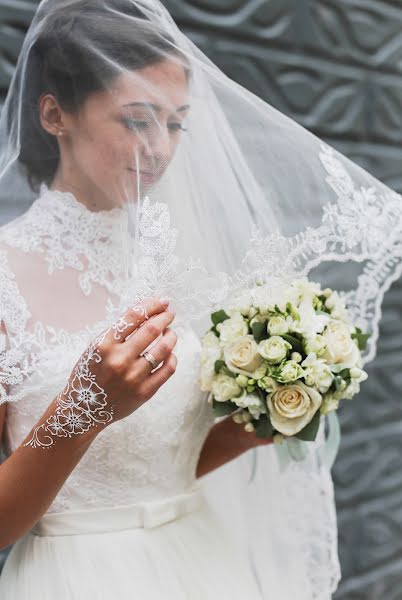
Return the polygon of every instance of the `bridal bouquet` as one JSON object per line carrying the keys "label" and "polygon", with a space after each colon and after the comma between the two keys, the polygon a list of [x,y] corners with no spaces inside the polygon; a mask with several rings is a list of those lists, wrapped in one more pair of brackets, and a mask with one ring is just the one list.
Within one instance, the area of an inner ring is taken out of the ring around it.
{"label": "bridal bouquet", "polygon": [[313,441],[317,434],[321,415],[325,415],[337,409],[342,399],[350,399],[359,391],[360,383],[368,377],[362,369],[361,353],[369,337],[351,323],[345,303],[338,293],[328,288],[322,290],[319,284],[303,279],[271,291],[262,285],[242,295],[227,311],[219,310],[211,315],[213,325],[202,339],[200,379],[201,390],[210,392],[208,398],[217,416],[232,414],[235,422],[244,424],[246,431],[255,431],[258,437],[273,437],[277,441],[290,436],[307,441]]}

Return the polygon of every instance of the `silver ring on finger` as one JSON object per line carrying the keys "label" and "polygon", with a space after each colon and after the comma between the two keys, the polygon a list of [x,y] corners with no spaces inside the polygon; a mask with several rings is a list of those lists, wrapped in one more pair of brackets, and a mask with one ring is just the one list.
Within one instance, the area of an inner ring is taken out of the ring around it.
{"label": "silver ring on finger", "polygon": [[161,363],[162,362],[158,362],[152,354],[152,353],[146,351],[141,355],[150,363],[151,363],[154,368],[157,368]]}

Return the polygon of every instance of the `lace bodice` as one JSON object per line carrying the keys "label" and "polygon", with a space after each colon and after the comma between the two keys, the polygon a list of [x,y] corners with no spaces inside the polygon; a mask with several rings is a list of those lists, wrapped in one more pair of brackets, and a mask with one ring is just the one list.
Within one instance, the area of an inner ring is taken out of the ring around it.
{"label": "lace bodice", "polygon": [[[24,215],[0,230],[0,302],[3,333],[0,338],[0,378],[2,399],[8,399],[5,428],[6,454],[12,453],[25,438],[52,400],[64,387],[77,360],[92,339],[105,328],[105,324],[119,303],[119,295],[123,289],[124,266],[120,262],[119,233],[125,225],[123,209],[93,213],[69,194],[42,189],[41,195]],[[179,339],[175,350],[178,360],[176,373],[151,400],[126,419],[111,424],[98,436],[66,482],[48,512],[57,512],[87,507],[119,505],[160,498],[186,490],[193,484],[201,446],[213,421],[212,411],[198,387],[197,376],[200,344],[196,334],[189,326],[179,325],[176,329]]]}

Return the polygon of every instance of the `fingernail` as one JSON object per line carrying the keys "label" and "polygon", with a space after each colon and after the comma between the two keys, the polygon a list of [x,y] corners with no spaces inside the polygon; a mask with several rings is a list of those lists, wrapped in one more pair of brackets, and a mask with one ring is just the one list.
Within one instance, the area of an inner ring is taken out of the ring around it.
{"label": "fingernail", "polygon": [[160,298],[160,301],[162,305],[166,308],[169,306],[170,300],[167,298]]}

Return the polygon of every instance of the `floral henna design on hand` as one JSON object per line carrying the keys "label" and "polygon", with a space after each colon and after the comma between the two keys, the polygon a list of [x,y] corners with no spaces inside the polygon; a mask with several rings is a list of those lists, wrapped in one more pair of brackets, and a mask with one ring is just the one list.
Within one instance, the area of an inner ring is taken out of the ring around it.
{"label": "floral henna design on hand", "polygon": [[[107,401],[107,395],[104,389],[97,384],[95,375],[91,372],[90,365],[92,361],[99,364],[102,359],[100,352],[100,348],[108,333],[113,330],[114,340],[120,340],[123,332],[134,324],[127,322],[126,316],[122,316],[107,330],[96,338],[82,355],[75,367],[73,375],[62,392],[57,397],[57,405],[55,413],[46,419],[45,423],[36,428],[31,437],[23,446],[50,448],[55,442],[55,438],[64,438],[87,432],[91,426],[104,425],[110,423],[113,419],[113,407],[106,411]],[[140,303],[131,308],[144,318],[148,319],[146,308]]]}

